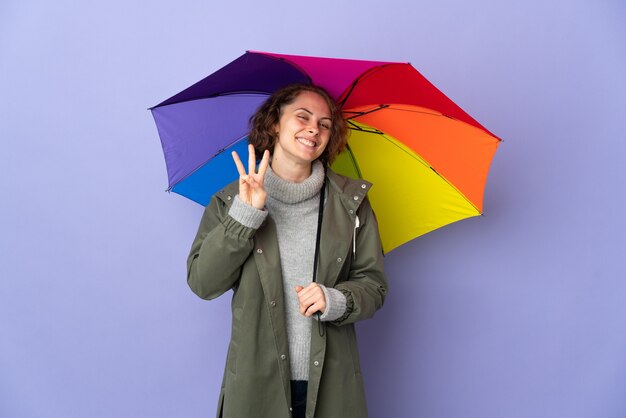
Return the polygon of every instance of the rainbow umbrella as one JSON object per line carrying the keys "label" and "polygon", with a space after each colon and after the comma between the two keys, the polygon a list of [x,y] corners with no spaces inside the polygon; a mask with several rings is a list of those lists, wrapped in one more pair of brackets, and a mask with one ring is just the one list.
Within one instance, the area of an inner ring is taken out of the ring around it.
{"label": "rainbow umbrella", "polygon": [[408,63],[369,61],[288,55],[249,51],[214,73],[151,109],[161,140],[166,162],[170,190],[206,206],[214,193],[239,177],[229,151],[246,155],[248,124],[250,117],[264,100],[276,89],[292,83],[312,83],[323,87],[340,103],[351,131],[347,150],[338,157],[332,168],[339,173],[355,178],[364,178],[375,184],[368,194],[378,219],[383,248],[387,252],[423,234],[456,221],[482,214],[484,189],[490,164],[500,140],[444,95]]}

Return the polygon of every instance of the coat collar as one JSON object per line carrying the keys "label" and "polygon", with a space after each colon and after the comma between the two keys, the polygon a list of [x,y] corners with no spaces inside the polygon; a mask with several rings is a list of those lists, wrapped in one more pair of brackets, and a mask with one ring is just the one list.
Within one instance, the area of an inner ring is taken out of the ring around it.
{"label": "coat collar", "polygon": [[355,180],[338,174],[327,168],[327,178],[329,181],[329,188],[331,192],[335,192],[339,194],[344,205],[351,214],[356,213],[356,211],[363,201],[372,184],[362,179]]}

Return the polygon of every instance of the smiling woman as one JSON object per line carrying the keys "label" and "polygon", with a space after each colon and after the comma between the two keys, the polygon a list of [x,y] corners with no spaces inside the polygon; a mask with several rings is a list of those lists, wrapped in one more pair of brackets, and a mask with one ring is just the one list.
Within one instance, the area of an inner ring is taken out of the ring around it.
{"label": "smiling woman", "polygon": [[[371,317],[382,305],[387,292],[378,227],[366,194],[371,184],[337,175],[327,167],[346,145],[346,127],[339,107],[322,88],[298,84],[278,90],[260,107],[252,119],[247,171],[237,153],[232,153],[240,179],[214,195],[205,211],[188,259],[188,284],[201,298],[212,299],[233,288],[233,314],[231,339],[217,417],[297,417],[367,417],[364,389],[360,371],[354,322]],[[257,168],[256,154],[262,157]]]}

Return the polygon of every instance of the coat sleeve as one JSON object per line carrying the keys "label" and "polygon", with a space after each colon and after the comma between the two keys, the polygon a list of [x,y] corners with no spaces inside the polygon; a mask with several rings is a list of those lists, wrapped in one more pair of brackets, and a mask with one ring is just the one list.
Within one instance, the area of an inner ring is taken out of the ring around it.
{"label": "coat sleeve", "polygon": [[356,233],[356,254],[351,261],[348,279],[335,285],[335,289],[340,290],[346,297],[347,307],[344,315],[332,323],[338,325],[347,324],[372,317],[376,311],[382,307],[386,296],[388,287],[384,269],[383,256],[377,221],[370,205],[369,200],[365,199],[357,212],[361,224]]}
{"label": "coat sleeve", "polygon": [[214,196],[205,210],[197,233],[192,245],[187,262],[187,281],[193,292],[203,299],[214,299],[235,286],[240,276],[241,267],[250,255],[253,247],[253,236],[257,229],[244,226],[228,214],[228,207],[221,200]]}

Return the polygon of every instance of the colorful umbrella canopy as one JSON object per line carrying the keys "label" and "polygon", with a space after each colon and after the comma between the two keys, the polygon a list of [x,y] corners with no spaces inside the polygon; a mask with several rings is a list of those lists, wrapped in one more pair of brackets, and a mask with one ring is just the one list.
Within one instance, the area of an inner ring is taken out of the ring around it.
{"label": "colorful umbrella canopy", "polygon": [[370,181],[375,185],[368,194],[378,219],[383,248],[387,252],[410,240],[447,224],[482,213],[484,189],[490,164],[500,140],[492,134],[436,88],[408,63],[368,61],[287,55],[261,52],[248,52],[221,69],[151,109],[160,135],[166,162],[170,190],[206,206],[214,192],[239,177],[229,151],[246,155],[248,123],[250,117],[272,92],[290,83],[307,83],[322,86],[340,103],[351,131],[347,150],[338,157],[332,168],[341,174]]}

